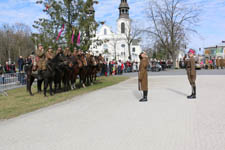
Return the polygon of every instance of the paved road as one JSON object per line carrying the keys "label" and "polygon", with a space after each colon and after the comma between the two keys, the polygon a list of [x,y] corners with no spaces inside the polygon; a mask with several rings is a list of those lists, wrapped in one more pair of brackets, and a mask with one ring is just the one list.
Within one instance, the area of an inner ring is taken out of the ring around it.
{"label": "paved road", "polygon": [[187,100],[186,97],[190,92],[190,88],[186,76],[153,76],[149,77],[150,96],[148,103],[139,103],[140,94],[137,90],[137,78],[132,78],[120,84],[74,98],[66,102],[46,108],[9,120],[0,121],[0,150],[224,150],[225,148],[225,85],[225,76],[198,76],[197,83],[198,100]]}
{"label": "paved road", "polygon": [[[173,69],[169,69],[165,71],[155,72],[150,72],[148,73],[150,77],[151,76],[166,76],[170,75],[168,76],[179,75],[186,75],[186,70],[184,69],[175,70]],[[201,69],[203,70],[197,70],[197,74],[200,75],[225,75],[225,69],[220,69],[216,70],[218,69],[212,70],[207,70]],[[137,76],[137,73],[126,73],[122,75],[126,76],[133,77]]]}

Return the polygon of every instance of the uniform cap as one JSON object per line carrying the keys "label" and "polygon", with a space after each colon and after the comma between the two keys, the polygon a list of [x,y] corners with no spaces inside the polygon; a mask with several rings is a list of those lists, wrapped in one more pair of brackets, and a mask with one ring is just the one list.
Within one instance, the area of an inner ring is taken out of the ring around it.
{"label": "uniform cap", "polygon": [[195,50],[191,49],[187,52],[190,53],[195,54]]}

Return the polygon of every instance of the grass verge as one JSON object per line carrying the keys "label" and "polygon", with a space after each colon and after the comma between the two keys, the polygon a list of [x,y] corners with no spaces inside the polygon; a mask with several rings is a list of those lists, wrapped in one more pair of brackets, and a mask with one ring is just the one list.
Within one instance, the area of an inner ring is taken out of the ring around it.
{"label": "grass verge", "polygon": [[128,79],[128,77],[120,76],[112,76],[108,77],[99,77],[93,86],[89,86],[86,88],[77,89],[72,91],[66,92],[58,93],[53,96],[44,97],[42,92],[41,94],[36,93],[37,90],[35,86],[31,87],[34,94],[34,96],[30,96],[25,87],[21,88],[19,88],[7,91],[7,92],[9,96],[4,96],[0,95],[0,120],[3,119],[9,119],[35,110],[55,104],[69,99],[75,96],[81,95],[86,93],[100,89],[106,87],[111,86],[120,82],[124,81]]}

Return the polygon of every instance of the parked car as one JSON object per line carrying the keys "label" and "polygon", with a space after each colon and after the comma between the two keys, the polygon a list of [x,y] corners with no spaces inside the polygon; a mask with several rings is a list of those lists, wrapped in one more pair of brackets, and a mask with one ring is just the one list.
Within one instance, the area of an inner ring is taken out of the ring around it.
{"label": "parked car", "polygon": [[196,64],[195,66],[196,70],[201,70],[201,65],[197,63]]}
{"label": "parked car", "polygon": [[162,66],[157,62],[156,62],[152,64],[151,71],[153,72],[157,72],[162,71]]}

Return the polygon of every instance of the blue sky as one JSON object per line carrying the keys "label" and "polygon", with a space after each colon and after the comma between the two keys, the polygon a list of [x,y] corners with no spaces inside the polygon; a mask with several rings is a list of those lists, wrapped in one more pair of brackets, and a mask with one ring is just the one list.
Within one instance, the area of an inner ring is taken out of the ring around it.
{"label": "blue sky", "polygon": [[[202,11],[200,18],[201,19],[199,25],[196,29],[198,31],[198,35],[192,36],[190,39],[190,43],[188,47],[197,49],[201,47],[201,48],[218,44],[223,40],[225,40],[225,0],[183,0],[190,4],[192,4],[200,7]],[[17,23],[24,23],[32,27],[33,22],[39,18],[45,16],[42,11],[43,7],[35,3],[36,0],[0,0],[0,24],[6,23],[10,24]],[[95,5],[96,13],[96,21],[106,21],[106,24],[112,27],[115,31],[116,21],[118,18],[118,7],[120,3],[120,0],[99,0],[99,4]],[[139,22],[139,24],[146,24],[145,19],[145,11],[147,4],[147,0],[128,0],[130,8],[130,17],[134,20]]]}

